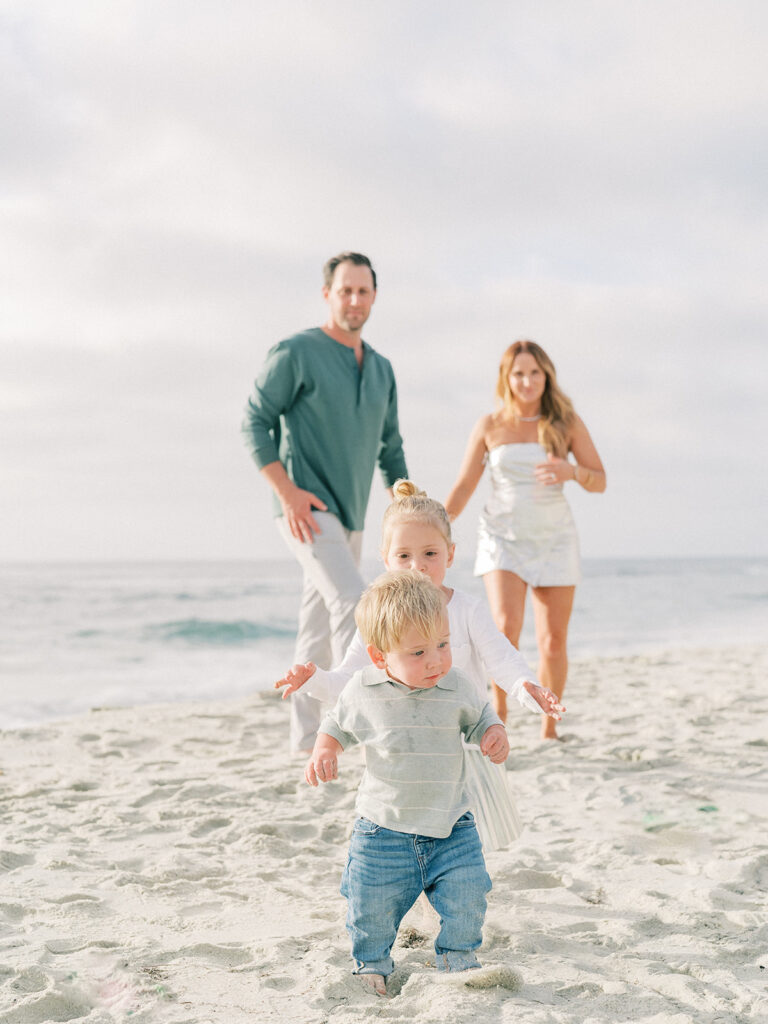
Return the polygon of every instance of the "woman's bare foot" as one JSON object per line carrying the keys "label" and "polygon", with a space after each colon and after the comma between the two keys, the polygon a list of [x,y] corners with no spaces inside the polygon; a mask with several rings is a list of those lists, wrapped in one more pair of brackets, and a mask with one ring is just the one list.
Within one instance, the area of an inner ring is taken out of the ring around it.
{"label": "woman's bare foot", "polygon": [[541,740],[555,740],[559,739],[556,728],[556,724],[555,720],[546,716],[542,722],[541,733]]}
{"label": "woman's bare foot", "polygon": [[362,974],[360,977],[364,984],[372,989],[377,995],[386,997],[387,996],[385,976],[378,974]]}

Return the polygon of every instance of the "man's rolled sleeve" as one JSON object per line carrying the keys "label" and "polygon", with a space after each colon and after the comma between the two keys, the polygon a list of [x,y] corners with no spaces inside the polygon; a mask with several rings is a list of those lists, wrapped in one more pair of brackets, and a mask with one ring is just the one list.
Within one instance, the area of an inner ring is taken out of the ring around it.
{"label": "man's rolled sleeve", "polygon": [[253,394],[248,400],[242,431],[247,446],[259,469],[279,460],[278,442],[280,417],[293,403],[300,389],[295,366],[289,350],[281,342],[270,350],[261,373],[255,382]]}
{"label": "man's rolled sleeve", "polygon": [[399,429],[398,408],[396,384],[393,376],[390,388],[389,403],[382,431],[381,444],[378,455],[378,461],[385,487],[391,487],[398,479],[407,477],[407,470],[403,448],[402,438]]}

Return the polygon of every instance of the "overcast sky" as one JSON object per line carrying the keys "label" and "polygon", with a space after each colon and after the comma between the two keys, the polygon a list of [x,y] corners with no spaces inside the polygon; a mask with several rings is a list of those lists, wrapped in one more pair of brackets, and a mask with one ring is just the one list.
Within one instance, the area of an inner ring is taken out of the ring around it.
{"label": "overcast sky", "polygon": [[[379,294],[364,336],[395,365],[409,472],[431,495],[446,498],[474,421],[491,408],[499,357],[513,339],[531,337],[548,349],[607,466],[608,491],[596,496],[569,488],[586,556],[766,555],[768,335],[768,9],[765,0],[457,2],[109,0],[0,0],[0,559],[250,558],[283,556],[266,487],[246,452],[238,430],[253,379],[273,342],[325,319],[320,267],[328,256],[347,247],[369,253],[379,274]],[[458,524],[459,561],[470,563],[485,481]],[[377,475],[369,510],[366,551],[374,551],[385,497]]]}

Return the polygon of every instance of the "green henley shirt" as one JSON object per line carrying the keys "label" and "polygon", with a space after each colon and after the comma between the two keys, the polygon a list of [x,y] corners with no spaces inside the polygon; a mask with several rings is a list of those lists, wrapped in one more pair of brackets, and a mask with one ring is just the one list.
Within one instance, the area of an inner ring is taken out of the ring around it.
{"label": "green henley shirt", "polygon": [[[363,366],[358,367],[354,350],[335,341],[319,328],[309,329],[278,343],[270,351],[249,400],[242,429],[247,444],[259,469],[279,459],[294,484],[320,497],[348,530],[363,530],[374,468],[378,462],[386,488],[407,473],[399,427],[395,378],[390,362],[363,341]],[[279,502],[275,499],[276,515],[283,514]]]}

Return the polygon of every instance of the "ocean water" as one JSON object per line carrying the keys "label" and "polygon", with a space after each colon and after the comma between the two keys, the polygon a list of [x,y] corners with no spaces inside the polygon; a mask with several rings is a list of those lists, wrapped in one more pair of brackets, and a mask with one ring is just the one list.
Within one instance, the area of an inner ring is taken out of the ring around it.
{"label": "ocean water", "polygon": [[[0,730],[78,714],[94,707],[135,705],[156,702],[238,697],[267,688],[291,665],[301,578],[293,561],[248,562],[7,564],[0,567]],[[768,559],[715,558],[647,560],[616,559],[586,560],[570,629],[570,651],[573,658],[745,643],[765,643],[768,638]],[[451,569],[446,583],[483,595],[483,583],[461,566]],[[530,605],[520,646],[531,665],[537,664]],[[367,579],[378,574],[380,564],[364,565]]]}

